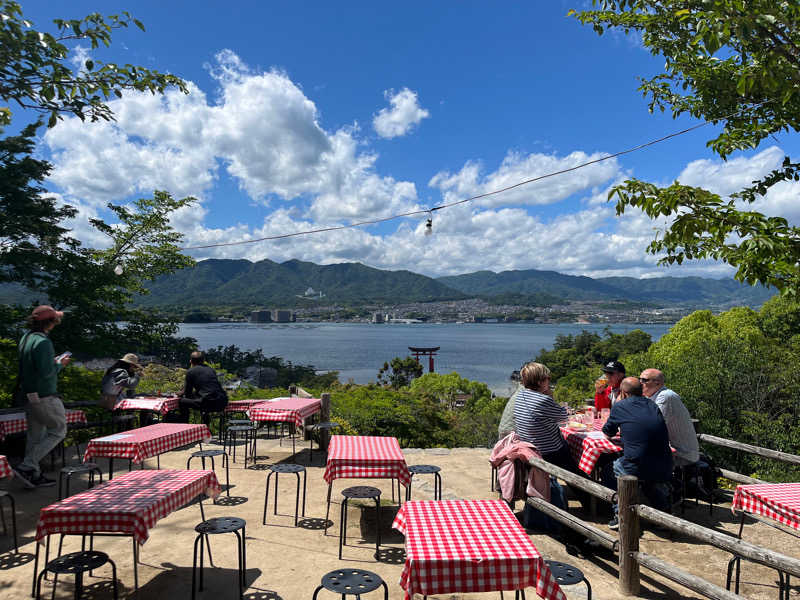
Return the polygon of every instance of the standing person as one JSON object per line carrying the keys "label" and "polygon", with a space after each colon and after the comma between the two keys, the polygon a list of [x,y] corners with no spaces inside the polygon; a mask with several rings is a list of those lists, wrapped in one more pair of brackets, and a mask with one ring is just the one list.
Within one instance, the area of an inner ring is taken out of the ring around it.
{"label": "standing person", "polygon": [[106,370],[101,383],[102,390],[101,405],[108,410],[113,410],[116,404],[125,397],[132,397],[139,382],[141,368],[137,354],[127,353]]}
{"label": "standing person", "polygon": [[186,374],[184,389],[180,393],[179,409],[182,422],[189,423],[189,409],[201,410],[203,421],[207,426],[210,420],[208,413],[221,411],[228,405],[228,398],[227,394],[220,384],[215,371],[204,363],[204,353],[195,350],[190,357],[190,367]]}
{"label": "standing person", "polygon": [[47,305],[40,305],[33,310],[27,321],[28,332],[21,338],[19,345],[20,369],[20,380],[27,422],[25,458],[13,471],[28,488],[53,486],[56,482],[42,475],[39,462],[65,438],[67,429],[64,405],[57,391],[57,375],[70,361],[69,356],[55,357],[53,345],[47,334],[62,321],[63,313]]}
{"label": "standing person", "polygon": [[595,397],[595,408],[598,412],[604,408],[611,408],[613,404],[620,399],[620,385],[626,373],[624,365],[618,361],[610,361],[601,368],[607,379],[606,386],[599,378],[595,385],[596,390]]}
{"label": "standing person", "polygon": [[[655,508],[668,512],[670,508],[670,482],[672,474],[672,461],[668,431],[660,411],[653,401],[643,396],[642,385],[636,377],[629,377],[622,380],[620,387],[620,400],[612,407],[608,420],[601,431],[609,438],[620,432],[623,445],[623,456],[610,463],[611,468],[606,468],[603,477],[605,486],[617,489],[616,476],[633,475],[639,478],[643,486],[643,491]],[[613,504],[614,515],[608,526],[613,530],[618,529],[617,504]]]}
{"label": "standing person", "polygon": [[699,459],[699,445],[696,433],[688,410],[677,393],[666,387],[664,373],[657,369],[649,368],[642,371],[639,380],[642,385],[644,395],[652,400],[660,410],[668,430],[670,443],[675,450],[673,457],[675,466],[680,467],[696,463]]}

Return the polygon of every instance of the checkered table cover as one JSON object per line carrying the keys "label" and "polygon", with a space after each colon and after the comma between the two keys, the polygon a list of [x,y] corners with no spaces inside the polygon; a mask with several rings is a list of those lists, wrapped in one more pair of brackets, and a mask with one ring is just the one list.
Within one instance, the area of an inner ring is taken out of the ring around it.
{"label": "checkered table cover", "polygon": [[132,536],[140,545],[148,539],[150,529],[161,519],[203,493],[214,498],[220,493],[220,486],[213,471],[197,470],[141,470],[128,473],[41,509],[35,538],[41,542],[47,536],[53,534],[80,534],[92,532],[121,533]]}
{"label": "checkered table cover", "polygon": [[[4,439],[6,435],[25,432],[27,429],[27,423],[24,411],[0,415],[0,440]],[[65,411],[67,423],[87,423],[86,413],[80,410],[66,409]]]}
{"label": "checkered table cover", "polygon": [[252,406],[247,414],[251,421],[263,422],[264,421],[293,422],[297,428],[302,427],[306,418],[321,411],[321,400],[314,398],[283,398],[274,401],[264,402]]}
{"label": "checkered table cover", "polygon": [[124,398],[115,405],[114,410],[146,410],[155,412],[164,415],[178,408],[179,402],[179,398],[175,396],[173,397],[146,397]]}
{"label": "checkered table cover", "polygon": [[207,441],[211,439],[211,433],[206,425],[198,424],[186,424],[160,423],[90,440],[85,452],[84,461],[88,461],[96,457],[104,457],[130,459],[137,464],[145,459],[191,443],[197,441]]}
{"label": "checkered table cover", "polygon": [[[596,439],[587,435],[591,432],[585,431],[576,431],[567,427],[562,427],[561,431],[579,468],[587,474],[591,474],[599,458],[603,454],[617,454],[623,451],[622,447],[604,437],[601,439]],[[593,426],[593,431],[601,431],[604,421],[596,419]]]}
{"label": "checkered table cover", "polygon": [[281,400],[288,399],[286,398],[273,398],[271,399],[246,399],[229,401],[229,402],[225,409],[225,412],[246,412],[253,406],[259,404],[275,402]]}
{"label": "checkered table cover", "polygon": [[449,501],[409,501],[400,507],[392,526],[405,535],[406,560],[399,582],[409,600],[416,594],[425,595],[512,590],[534,587],[540,597],[550,600],[566,600],[564,595],[544,560],[507,505],[502,500],[453,500]]}
{"label": "checkered table cover", "polygon": [[765,484],[743,485],[737,486],[731,508],[732,512],[739,510],[761,515],[772,519],[782,524],[800,530],[800,483],[783,483],[781,484]]}
{"label": "checkered table cover", "polygon": [[13,477],[13,471],[10,466],[6,456],[0,454],[0,478]]}
{"label": "checkered table cover", "polygon": [[382,478],[399,479],[404,486],[409,486],[411,478],[405,459],[396,438],[392,437],[333,435],[329,444],[326,468],[323,476],[325,481],[329,483],[338,478]]}

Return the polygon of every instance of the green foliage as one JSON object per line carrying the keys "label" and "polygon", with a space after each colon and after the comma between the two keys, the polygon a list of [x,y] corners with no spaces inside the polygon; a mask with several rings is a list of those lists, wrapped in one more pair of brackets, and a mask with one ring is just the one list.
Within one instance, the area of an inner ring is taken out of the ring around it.
{"label": "green foliage", "polygon": [[[600,10],[569,12],[584,24],[590,24],[599,35],[609,28],[640,34],[644,47],[665,59],[664,72],[642,81],[639,89],[648,100],[650,110],[670,110],[674,118],[686,114],[723,125],[720,133],[706,145],[724,159],[735,151],[755,148],[770,135],[800,128],[800,3],[769,0],[716,0],[712,2],[686,2],[682,0],[594,0]],[[735,201],[754,202],[780,182],[800,180],[800,164],[787,156],[781,167],[725,200],[703,189],[675,184],[665,188],[633,179],[613,188],[608,199],[616,197],[618,215],[630,207],[639,208],[652,218],[668,217],[672,224],[659,233],[648,249],[652,253],[662,255],[661,264],[681,263],[685,260],[708,259],[722,260],[737,268],[736,279],[749,283],[759,282],[795,295],[800,289],[800,228],[789,225],[785,219],[739,209]]]}
{"label": "green foliage", "polygon": [[[55,28],[52,32],[35,30],[30,22],[24,18],[20,5],[16,2],[0,0],[0,99],[6,102],[15,101],[19,106],[49,115],[48,126],[53,127],[65,112],[85,120],[88,116],[91,121],[114,119],[107,102],[122,95],[123,91],[131,90],[161,93],[173,86],[188,94],[187,85],[176,76],[129,64],[121,65],[88,59],[74,71],[71,49],[76,43],[88,42],[93,49],[111,44],[113,30],[133,25],[144,31],[143,24],[128,13],[105,16],[93,13],[81,19],[68,20],[54,19]],[[0,120],[10,120],[10,110],[4,107],[0,112]]]}
{"label": "green foliage", "polygon": [[385,362],[383,366],[379,371],[377,375],[378,384],[388,385],[395,389],[408,386],[414,378],[421,376],[423,372],[423,367],[417,360],[409,356],[405,358],[395,357],[389,362]]}

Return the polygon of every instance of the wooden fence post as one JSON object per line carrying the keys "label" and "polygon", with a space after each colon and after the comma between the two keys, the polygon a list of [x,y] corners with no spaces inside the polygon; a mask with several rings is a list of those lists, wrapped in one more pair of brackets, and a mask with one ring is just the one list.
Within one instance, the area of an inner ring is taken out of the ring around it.
{"label": "wooden fence post", "polygon": [[638,478],[630,475],[625,475],[617,478],[618,488],[619,551],[619,589],[622,594],[628,596],[637,596],[640,588],[639,571],[639,565],[633,554],[639,550],[639,534],[640,528],[639,517],[634,508],[637,501],[638,491]]}
{"label": "wooden fence post", "polygon": [[[320,422],[326,422],[330,421],[330,393],[323,393],[321,396],[321,401]],[[320,446],[323,450],[327,451],[330,440],[330,430],[320,430]]]}

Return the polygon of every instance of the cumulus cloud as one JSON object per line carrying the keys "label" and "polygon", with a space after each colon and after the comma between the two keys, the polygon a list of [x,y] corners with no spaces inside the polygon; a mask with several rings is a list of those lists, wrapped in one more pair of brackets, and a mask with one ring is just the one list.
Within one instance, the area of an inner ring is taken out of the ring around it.
{"label": "cumulus cloud", "polygon": [[424,119],[430,116],[430,112],[420,106],[417,93],[407,88],[403,88],[397,93],[392,90],[386,90],[383,94],[392,106],[381,109],[373,118],[373,128],[380,137],[389,139],[406,135]]}

